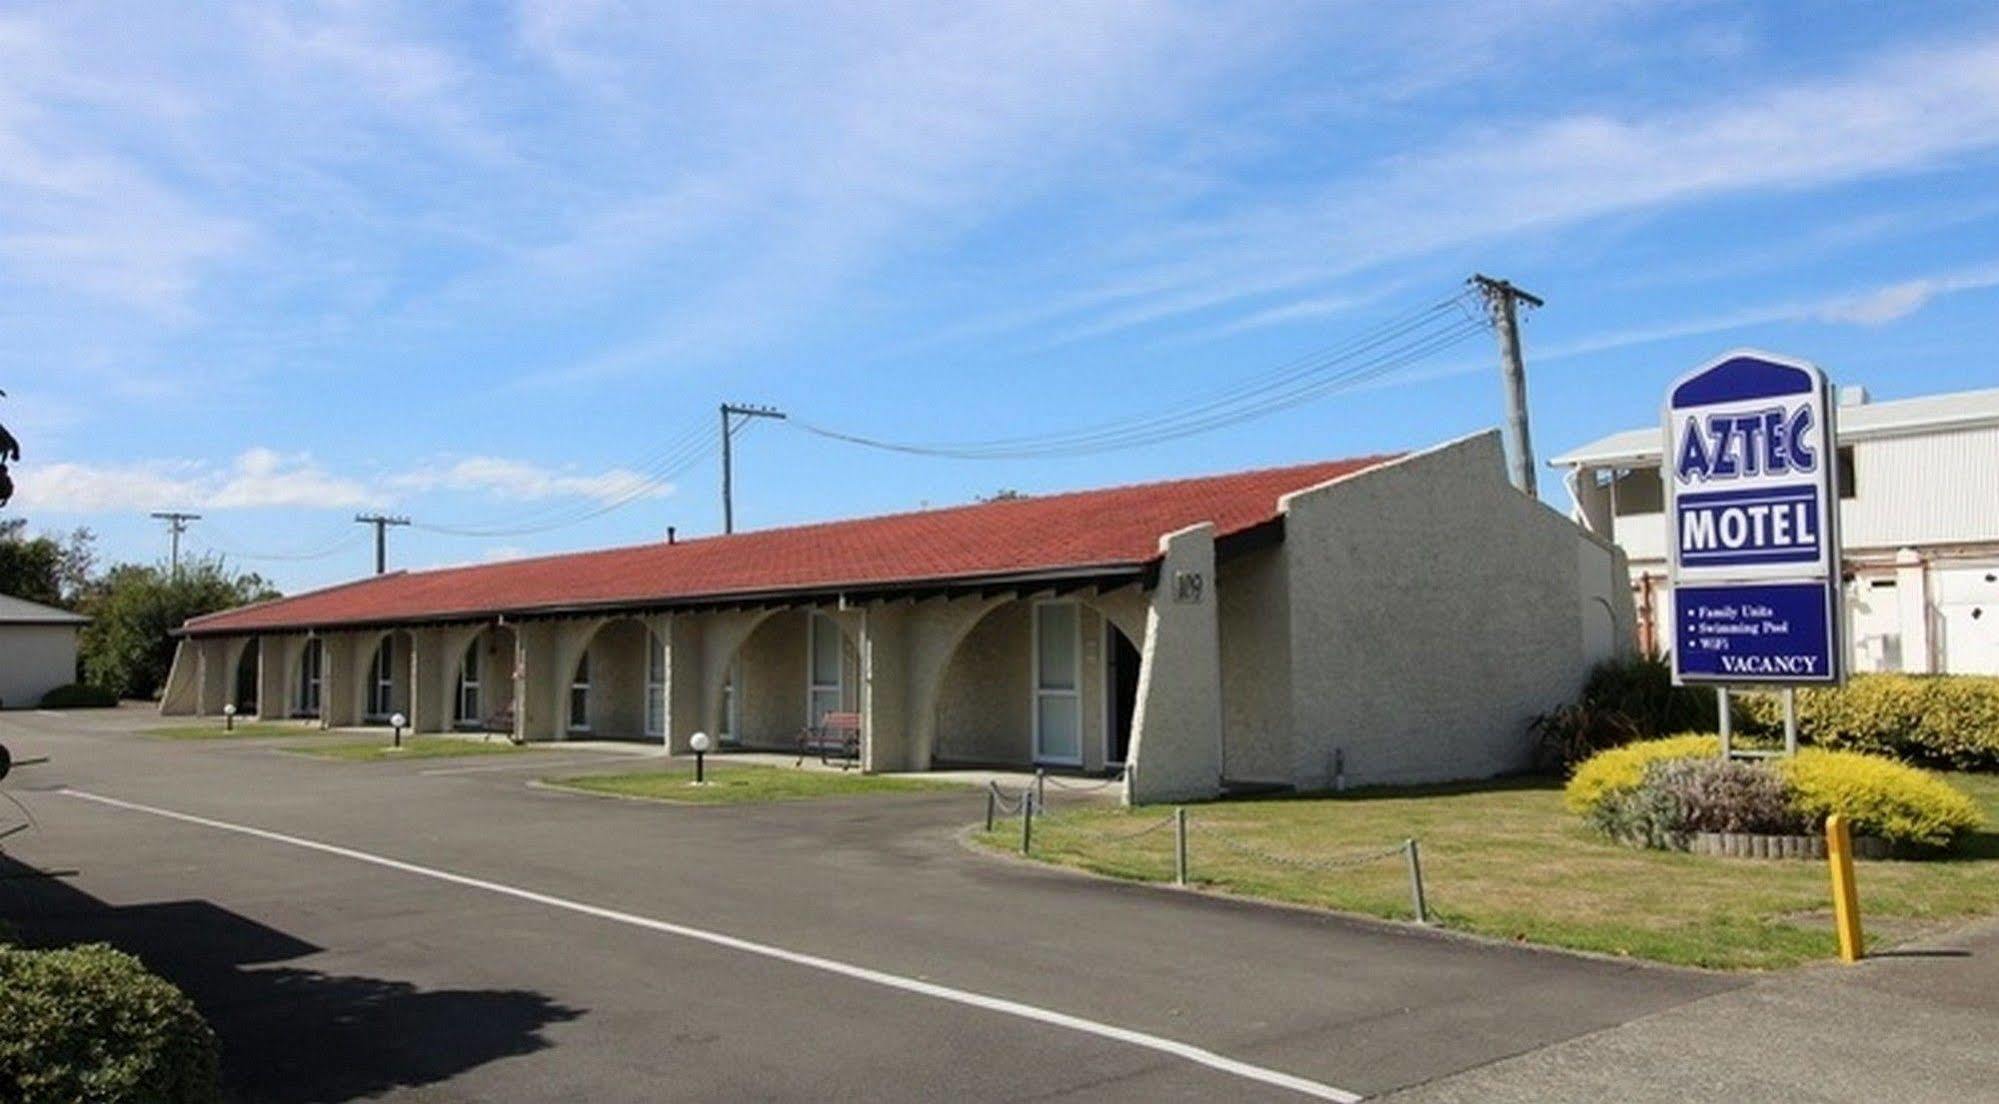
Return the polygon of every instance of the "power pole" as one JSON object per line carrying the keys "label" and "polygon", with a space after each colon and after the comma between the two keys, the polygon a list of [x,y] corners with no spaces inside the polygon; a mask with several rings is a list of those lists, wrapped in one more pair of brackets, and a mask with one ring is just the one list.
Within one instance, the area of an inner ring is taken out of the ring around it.
{"label": "power pole", "polygon": [[1537,482],[1529,427],[1525,374],[1518,327],[1519,303],[1532,308],[1543,307],[1544,300],[1505,281],[1476,274],[1469,280],[1484,297],[1499,339],[1503,379],[1507,395],[1508,413],[1506,440],[1512,483],[1530,497],[1537,495]]}
{"label": "power pole", "polygon": [[179,557],[180,539],[190,521],[199,520],[202,515],[192,513],[172,511],[153,512],[150,517],[168,522],[171,543],[170,562],[171,577],[177,579],[179,572]]}
{"label": "power pole", "polygon": [[407,516],[391,516],[379,514],[356,515],[355,522],[373,525],[375,530],[375,575],[385,574],[386,569],[386,529],[390,526],[407,526],[412,524]]}
{"label": "power pole", "polygon": [[787,415],[771,407],[724,403],[720,405],[721,425],[721,483],[724,529],[725,534],[733,533],[732,470],[732,455],[731,438],[735,428],[735,419],[760,417],[783,420]]}

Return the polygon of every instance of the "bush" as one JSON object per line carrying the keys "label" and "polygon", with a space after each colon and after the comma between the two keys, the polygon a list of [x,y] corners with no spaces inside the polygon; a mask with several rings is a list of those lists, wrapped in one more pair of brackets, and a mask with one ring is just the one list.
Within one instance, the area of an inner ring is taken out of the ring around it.
{"label": "bush", "polygon": [[[1999,771],[1999,678],[1982,676],[1923,676],[1876,674],[1855,677],[1842,687],[1802,689],[1796,694],[1801,739],[1816,747],[1874,753],[1916,764],[1964,770]],[[1752,695],[1744,697],[1743,712],[1748,725],[1767,732],[1782,732],[1782,700],[1774,695]]]}
{"label": "bush", "polygon": [[1670,737],[1627,744],[1592,756],[1578,767],[1565,788],[1565,803],[1571,812],[1586,816],[1609,799],[1638,789],[1650,764],[1666,760],[1719,757],[1719,737],[1689,733]]}
{"label": "bush", "polygon": [[1676,812],[1673,828],[1680,832],[1714,832],[1789,835],[1808,830],[1807,820],[1794,809],[1783,775],[1761,764],[1716,758],[1660,761],[1649,766],[1640,791],[1656,790],[1668,800]]}
{"label": "bush", "polygon": [[1636,741],[1684,731],[1713,731],[1718,725],[1717,699],[1712,690],[1672,686],[1670,663],[1658,657],[1632,655],[1604,661],[1593,668],[1577,701],[1536,718],[1533,727],[1538,735],[1545,766],[1565,771],[1597,752]]}
{"label": "bush", "polygon": [[118,696],[112,691],[98,687],[74,683],[55,688],[44,694],[39,703],[39,708],[50,709],[115,707],[119,702]]}
{"label": "bush", "polygon": [[1808,749],[1777,764],[1776,770],[1784,777],[1792,808],[1815,829],[1822,828],[1827,816],[1838,811],[1850,818],[1854,834],[1878,836],[1896,843],[1928,848],[1943,848],[1982,825],[1983,815],[1971,798],[1927,772],[1877,756],[1859,753]]}
{"label": "bush", "polygon": [[160,1104],[206,1104],[217,1099],[217,1049],[214,1034],[186,996],[169,983],[147,971],[137,959],[100,943],[64,949],[36,951],[0,946],[0,1097],[25,1104],[152,1102]]}

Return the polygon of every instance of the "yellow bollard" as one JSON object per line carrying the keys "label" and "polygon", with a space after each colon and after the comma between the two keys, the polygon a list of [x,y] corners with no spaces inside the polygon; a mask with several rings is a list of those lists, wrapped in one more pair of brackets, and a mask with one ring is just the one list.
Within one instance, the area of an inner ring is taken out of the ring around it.
{"label": "yellow bollard", "polygon": [[1834,915],[1840,959],[1847,963],[1858,962],[1862,957],[1862,935],[1854,868],[1850,827],[1843,814],[1834,814],[1828,817],[1826,828],[1833,895]]}

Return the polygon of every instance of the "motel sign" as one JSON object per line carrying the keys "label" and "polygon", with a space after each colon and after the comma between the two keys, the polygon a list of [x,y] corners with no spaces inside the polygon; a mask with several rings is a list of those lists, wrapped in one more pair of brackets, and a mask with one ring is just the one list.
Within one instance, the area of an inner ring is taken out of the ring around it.
{"label": "motel sign", "polygon": [[1838,615],[1840,566],[1835,483],[1834,406],[1824,373],[1809,363],[1749,350],[1729,353],[1674,382],[1664,407],[1665,465],[1674,607],[1672,656],[1676,682],[1730,685],[1835,683],[1841,680]]}

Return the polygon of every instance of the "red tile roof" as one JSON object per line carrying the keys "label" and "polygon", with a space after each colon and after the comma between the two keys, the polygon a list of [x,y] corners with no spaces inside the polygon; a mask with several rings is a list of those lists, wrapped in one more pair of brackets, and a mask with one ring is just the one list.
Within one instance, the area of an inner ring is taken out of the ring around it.
{"label": "red tile roof", "polygon": [[942,509],[461,567],[393,573],[189,620],[184,630],[197,635],[344,625],[400,623],[600,606],[667,605],[748,595],[887,587],[1094,569],[1140,569],[1158,560],[1161,535],[1204,521],[1215,522],[1218,538],[1274,519],[1279,496],[1385,463],[1393,456],[1373,456],[1208,477],[998,501]]}

